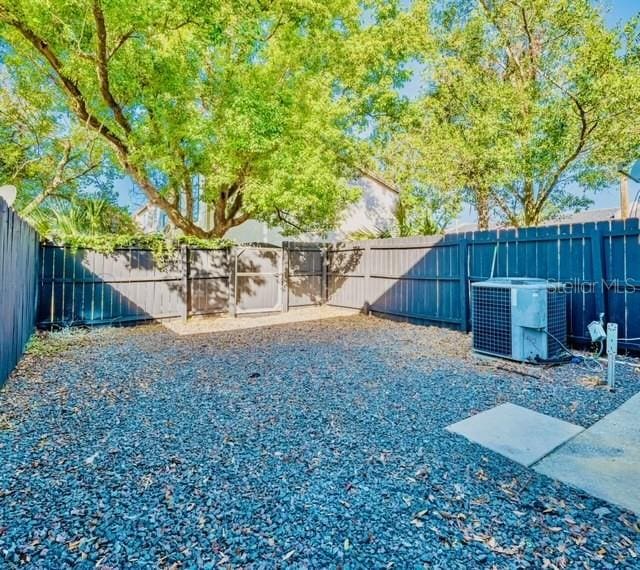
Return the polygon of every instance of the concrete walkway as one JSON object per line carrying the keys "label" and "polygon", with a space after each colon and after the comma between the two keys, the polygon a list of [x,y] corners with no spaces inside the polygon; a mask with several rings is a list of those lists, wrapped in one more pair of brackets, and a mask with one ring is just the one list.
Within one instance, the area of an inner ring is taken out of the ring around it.
{"label": "concrete walkway", "polygon": [[591,495],[632,511],[640,515],[640,394],[637,394],[617,409],[587,429],[510,403],[500,405],[451,425],[446,429],[545,475],[587,492]]}
{"label": "concrete walkway", "polygon": [[346,308],[324,306],[293,308],[287,312],[263,314],[241,315],[236,318],[224,316],[192,318],[185,322],[180,319],[163,321],[164,326],[179,335],[188,335],[230,331],[296,323],[351,316],[359,314],[358,310]]}
{"label": "concrete walkway", "polygon": [[446,427],[447,431],[461,435],[473,442],[481,445],[527,467],[535,463],[584,430],[583,427],[510,403],[505,403]]}
{"label": "concrete walkway", "polygon": [[592,495],[640,514],[640,394],[637,394],[616,410],[603,418],[533,466],[536,471],[585,491]]}

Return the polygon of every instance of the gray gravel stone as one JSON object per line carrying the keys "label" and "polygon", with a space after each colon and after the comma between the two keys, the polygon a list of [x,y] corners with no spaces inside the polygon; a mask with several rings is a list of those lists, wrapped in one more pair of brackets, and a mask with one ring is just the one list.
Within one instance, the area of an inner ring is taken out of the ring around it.
{"label": "gray gravel stone", "polygon": [[[53,354],[27,356],[0,395],[3,428],[0,432],[0,566],[39,568],[194,568],[249,567],[438,568],[637,567],[640,528],[634,516],[544,477],[444,431],[445,425],[507,401],[587,427],[640,389],[640,379],[631,367],[623,367],[615,395],[594,384],[591,373],[573,365],[546,370],[477,360],[470,353],[470,338],[458,332],[353,316],[311,323],[181,337],[158,326],[100,330],[74,335]],[[603,507],[611,512],[602,520],[595,511]]]}

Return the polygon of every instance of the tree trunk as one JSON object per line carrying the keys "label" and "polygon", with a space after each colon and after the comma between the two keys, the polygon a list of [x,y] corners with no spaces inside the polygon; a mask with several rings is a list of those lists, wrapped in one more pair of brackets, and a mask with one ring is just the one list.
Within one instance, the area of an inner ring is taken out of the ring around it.
{"label": "tree trunk", "polygon": [[488,193],[478,189],[475,193],[475,203],[477,214],[477,220],[478,230],[488,230],[490,222],[490,209]]}
{"label": "tree trunk", "polygon": [[217,227],[215,226],[208,232],[207,237],[211,239],[218,239],[223,238],[226,233],[230,228],[225,226],[221,227]]}
{"label": "tree trunk", "polygon": [[522,205],[523,207],[523,221],[525,227],[538,225],[539,217],[538,213],[541,206],[536,199],[534,189],[533,182],[530,180],[525,180],[524,185]]}
{"label": "tree trunk", "polygon": [[46,190],[38,195],[27,204],[20,212],[21,217],[28,217],[34,210],[40,206],[49,195]]}

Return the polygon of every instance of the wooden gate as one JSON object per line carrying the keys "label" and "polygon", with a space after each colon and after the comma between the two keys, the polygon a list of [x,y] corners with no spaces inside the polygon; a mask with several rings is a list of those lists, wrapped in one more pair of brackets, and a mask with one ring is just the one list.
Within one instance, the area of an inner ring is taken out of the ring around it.
{"label": "wooden gate", "polygon": [[233,290],[230,296],[233,314],[244,314],[274,312],[281,311],[283,306],[283,289],[282,285],[283,263],[283,253],[281,248],[261,246],[243,246],[232,249],[233,277],[232,282]]}

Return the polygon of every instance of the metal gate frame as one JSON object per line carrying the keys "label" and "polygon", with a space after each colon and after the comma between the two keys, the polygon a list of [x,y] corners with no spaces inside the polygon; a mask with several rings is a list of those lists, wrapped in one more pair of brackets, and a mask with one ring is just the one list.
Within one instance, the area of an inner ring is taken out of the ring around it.
{"label": "metal gate frame", "polygon": [[[230,293],[230,311],[233,316],[240,315],[281,312],[283,309],[283,262],[284,254],[283,249],[278,247],[256,246],[240,246],[242,247],[232,248],[231,253],[233,260],[232,268],[233,276],[231,280],[232,286],[232,290]],[[277,282],[277,300],[275,306],[244,310],[239,310],[239,294],[238,279],[244,277],[274,277]],[[266,272],[262,271],[252,272],[238,272],[238,260],[244,252],[249,251],[269,251],[273,252],[278,256],[277,271],[273,272]]]}

